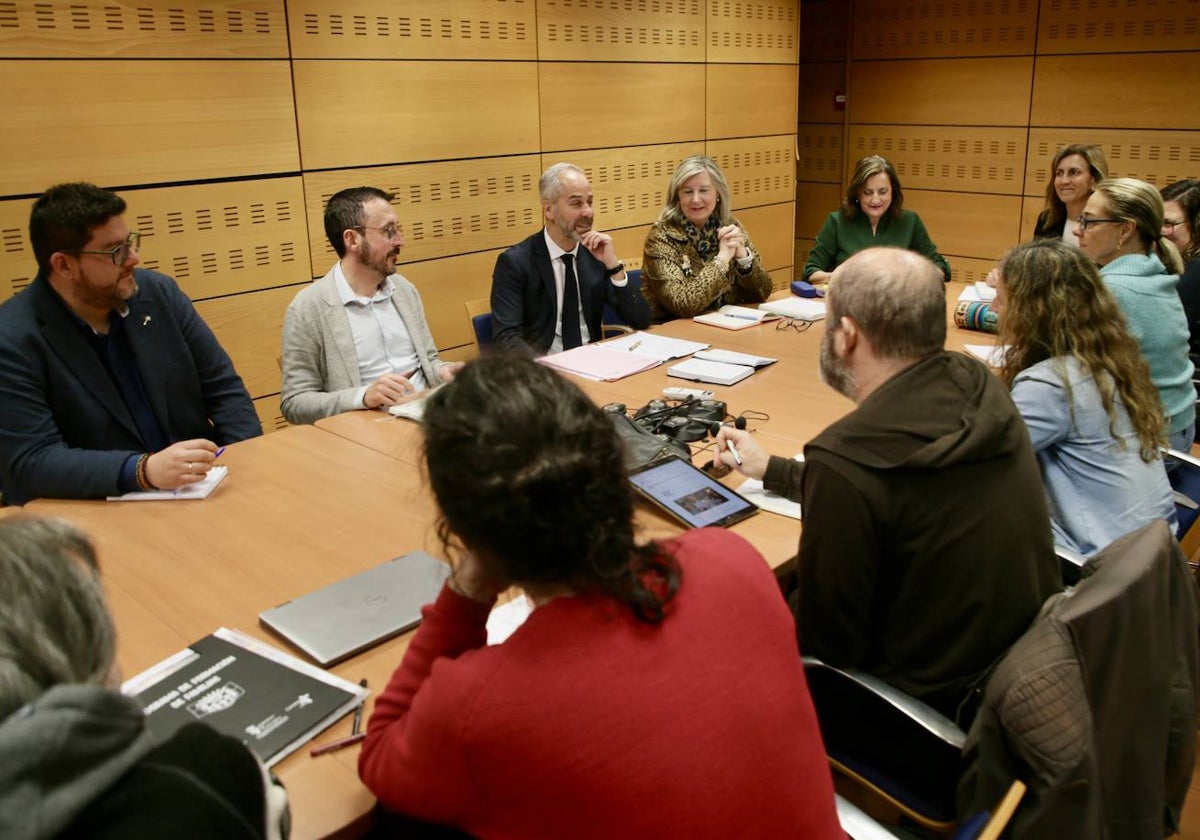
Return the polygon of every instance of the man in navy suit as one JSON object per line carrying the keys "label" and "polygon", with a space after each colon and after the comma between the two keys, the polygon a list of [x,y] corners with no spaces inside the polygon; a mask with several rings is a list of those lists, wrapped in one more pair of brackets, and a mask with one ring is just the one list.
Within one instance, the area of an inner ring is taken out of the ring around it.
{"label": "man in navy suit", "polygon": [[643,329],[650,324],[650,310],[640,291],[631,286],[609,235],[593,230],[593,193],[583,170],[566,162],[551,166],[539,179],[539,191],[546,227],[500,255],[494,268],[491,298],[494,343],[503,348],[529,351],[540,355],[560,352],[600,338],[602,314],[607,301],[632,328]]}
{"label": "man in navy suit", "polygon": [[5,504],[20,504],[37,497],[94,498],[134,490],[173,489],[204,479],[220,446],[261,434],[261,424],[245,387],[216,338],[171,277],[138,268],[140,235],[129,230],[123,216],[127,204],[118,195],[84,182],[54,186],[35,201],[30,220],[30,242],[40,269],[32,284],[0,308],[0,489]]}

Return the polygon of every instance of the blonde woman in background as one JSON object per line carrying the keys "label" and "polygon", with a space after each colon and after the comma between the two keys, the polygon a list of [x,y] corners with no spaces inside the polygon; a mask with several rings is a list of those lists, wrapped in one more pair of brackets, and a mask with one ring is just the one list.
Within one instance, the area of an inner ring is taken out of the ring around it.
{"label": "blonde woman in background", "polygon": [[1071,245],[1078,245],[1073,226],[1066,223],[1077,218],[1082,212],[1097,183],[1108,177],[1108,165],[1102,149],[1095,144],[1071,144],[1062,148],[1054,157],[1051,168],[1051,177],[1047,185],[1045,209],[1038,216],[1034,233],[1034,238],[1059,238]]}
{"label": "blonde woman in background", "polygon": [[772,293],[773,285],[746,231],[732,214],[729,187],[724,174],[716,162],[706,156],[692,156],[681,162],[669,182],[664,208],[645,240],[641,291],[649,304],[653,320],[689,317],[725,304],[760,303]]}
{"label": "blonde woman in background", "polygon": [[1176,288],[1182,264],[1177,248],[1163,236],[1163,202],[1157,190],[1146,182],[1128,177],[1100,181],[1074,225],[1080,249],[1098,268],[1128,320],[1130,331],[1140,344],[1168,418],[1167,430],[1171,448],[1188,451],[1194,435],[1196,394],[1191,381],[1194,366],[1189,357],[1189,333],[1187,319]]}

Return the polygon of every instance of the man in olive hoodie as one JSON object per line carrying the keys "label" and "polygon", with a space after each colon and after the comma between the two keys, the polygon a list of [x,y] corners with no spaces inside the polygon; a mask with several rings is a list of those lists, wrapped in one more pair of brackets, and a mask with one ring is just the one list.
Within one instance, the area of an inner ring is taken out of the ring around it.
{"label": "man in olive hoodie", "polygon": [[932,262],[902,249],[873,248],[857,253],[833,274],[819,364],[823,381],[855,402],[857,407],[805,445],[803,462],[767,455],[747,433],[724,428],[718,436],[718,453],[732,439],[742,458],[741,472],[763,479],[766,488],[802,503],[804,516],[794,602],[801,650],[836,666],[867,670],[952,717],[973,684],[1031,623],[1045,598],[1062,587],[1040,473],[1026,427],[1001,382],[980,363],[964,355],[945,351],[946,320],[943,282]]}

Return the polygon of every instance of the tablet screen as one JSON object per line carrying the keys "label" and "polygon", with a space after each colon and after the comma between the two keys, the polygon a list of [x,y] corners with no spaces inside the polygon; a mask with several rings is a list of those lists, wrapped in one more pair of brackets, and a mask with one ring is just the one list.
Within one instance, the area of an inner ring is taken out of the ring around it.
{"label": "tablet screen", "polygon": [[652,462],[631,472],[630,479],[639,492],[689,527],[726,526],[745,518],[758,511],[755,505],[688,462],[673,456]]}

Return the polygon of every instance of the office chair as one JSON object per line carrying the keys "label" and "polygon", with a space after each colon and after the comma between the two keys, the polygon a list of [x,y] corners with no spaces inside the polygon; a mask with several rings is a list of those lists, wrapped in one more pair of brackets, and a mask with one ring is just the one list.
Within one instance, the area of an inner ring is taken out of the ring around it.
{"label": "office chair", "polygon": [[[607,326],[618,325],[628,327],[628,325],[611,306],[606,303],[602,318],[602,323]],[[628,282],[632,288],[640,294],[641,286],[641,275],[642,273],[640,269],[629,269],[626,271]]]}

